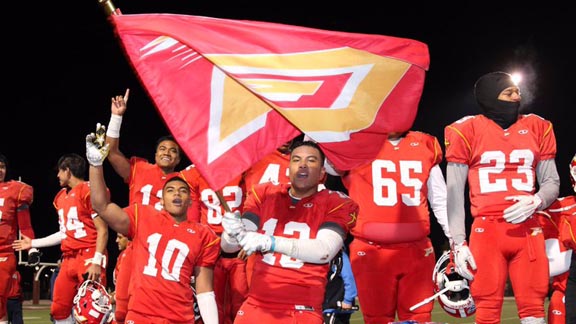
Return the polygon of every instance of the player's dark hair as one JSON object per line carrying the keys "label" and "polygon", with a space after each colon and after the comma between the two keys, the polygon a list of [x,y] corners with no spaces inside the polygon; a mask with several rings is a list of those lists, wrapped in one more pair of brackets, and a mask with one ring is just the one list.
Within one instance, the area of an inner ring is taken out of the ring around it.
{"label": "player's dark hair", "polygon": [[0,153],[0,162],[4,164],[5,165],[6,173],[4,178],[4,182],[5,181],[9,180],[9,175],[10,171],[8,167],[8,160],[4,155]]}
{"label": "player's dark hair", "polygon": [[6,157],[2,154],[0,152],[0,162],[3,162],[7,167],[8,165],[8,161]]}
{"label": "player's dark hair", "polygon": [[181,182],[187,186],[189,190],[190,188],[190,187],[187,181],[182,178],[183,177],[178,176],[174,176],[172,177],[171,177],[165,181],[163,188],[164,189],[169,182],[171,182],[176,181]]}
{"label": "player's dark hair", "polygon": [[157,139],[155,149],[157,150],[161,143],[165,141],[171,141],[177,144],[178,146],[178,150],[181,156],[181,148],[179,144],[172,135],[164,135]]}
{"label": "player's dark hair", "polygon": [[68,153],[70,154],[65,154],[59,158],[57,165],[58,169],[63,170],[69,169],[73,176],[78,177],[76,178],[84,179],[87,167],[85,159],[79,155],[75,153]]}
{"label": "player's dark hair", "polygon": [[306,146],[314,148],[318,150],[320,154],[320,160],[323,166],[325,160],[325,156],[322,150],[318,144],[316,142],[312,141],[294,141],[291,148],[291,152],[292,152],[298,147],[302,146]]}

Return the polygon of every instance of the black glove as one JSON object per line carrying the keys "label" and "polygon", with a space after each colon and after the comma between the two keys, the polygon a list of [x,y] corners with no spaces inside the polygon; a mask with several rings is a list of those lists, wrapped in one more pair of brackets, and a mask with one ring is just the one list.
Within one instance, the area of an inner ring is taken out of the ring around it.
{"label": "black glove", "polygon": [[27,266],[32,266],[30,267],[36,266],[40,263],[40,259],[42,254],[40,251],[36,250],[37,251],[33,251],[28,254]]}

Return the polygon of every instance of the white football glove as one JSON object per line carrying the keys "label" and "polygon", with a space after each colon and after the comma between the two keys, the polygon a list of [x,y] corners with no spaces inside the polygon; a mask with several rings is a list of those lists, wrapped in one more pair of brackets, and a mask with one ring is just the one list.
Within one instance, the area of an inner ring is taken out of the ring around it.
{"label": "white football glove", "polygon": [[95,141],[94,139],[95,144],[97,144],[99,148],[103,147],[105,143],[106,137],[106,126],[103,125],[99,123],[97,123],[95,134]]}
{"label": "white football glove", "polygon": [[98,122],[95,133],[91,133],[86,136],[86,156],[88,161],[90,165],[97,166],[101,166],[103,162],[106,158],[109,152],[109,144],[105,144],[105,135],[106,131],[104,126],[99,123]]}
{"label": "white football glove", "polygon": [[224,230],[230,238],[238,240],[245,235],[246,231],[245,227],[241,220],[240,213],[239,211],[235,211],[234,213],[230,212],[225,212],[222,218],[222,222],[221,223]]}
{"label": "white football glove", "polygon": [[533,215],[537,208],[541,205],[542,201],[537,195],[519,195],[515,196],[509,196],[504,199],[508,200],[512,200],[517,202],[504,210],[503,218],[508,222],[514,224],[518,224],[524,221]]}
{"label": "white football glove", "polygon": [[266,235],[251,231],[249,231],[241,238],[239,243],[248,256],[252,254],[257,251],[261,251],[265,253],[270,251],[273,252],[275,240],[273,236]]}
{"label": "white football glove", "polygon": [[456,272],[463,277],[469,280],[473,280],[474,276],[469,269],[468,266],[473,270],[476,270],[477,268],[474,257],[473,257],[469,248],[465,242],[453,245],[453,249],[455,268]]}

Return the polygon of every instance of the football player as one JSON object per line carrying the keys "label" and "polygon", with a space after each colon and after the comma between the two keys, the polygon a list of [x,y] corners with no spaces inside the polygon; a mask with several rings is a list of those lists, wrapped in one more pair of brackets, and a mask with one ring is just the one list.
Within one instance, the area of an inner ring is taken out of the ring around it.
{"label": "football player", "polygon": [[228,253],[238,251],[241,247],[248,256],[256,252],[253,279],[247,298],[236,315],[234,324],[255,323],[268,323],[285,324],[300,323],[323,324],[322,307],[330,261],[338,253],[355,222],[358,211],[358,205],[343,193],[326,189],[318,191],[318,185],[325,176],[324,161],[324,154],[316,143],[309,141],[296,143],[291,151],[290,166],[290,183],[279,184],[267,183],[254,187],[248,194],[244,203],[244,212],[241,219],[233,213],[225,213],[222,223],[225,231],[222,235],[222,250]]}
{"label": "football player", "polygon": [[[430,322],[433,301],[412,310],[411,306],[426,298],[433,289],[433,284],[429,279],[434,269],[436,261],[433,245],[429,237],[431,224],[429,210],[430,206],[438,222],[442,227],[447,238],[450,238],[447,224],[446,205],[446,188],[444,178],[439,165],[442,160],[442,152],[439,142],[434,136],[417,131],[391,133],[373,162],[344,173],[339,172],[351,198],[358,202],[360,209],[356,225],[352,231],[354,238],[350,245],[350,257],[358,288],[358,295],[365,323],[369,324],[393,322],[397,318],[401,321],[412,320],[422,322]],[[412,265],[409,267],[393,266],[398,263]]]}
{"label": "football player", "polygon": [[[85,279],[99,281],[106,286],[106,273],[105,269],[107,255],[108,227],[102,219],[92,208],[89,182],[84,179],[86,171],[86,161],[76,153],[62,155],[58,162],[58,177],[61,189],[57,194],[53,202],[59,217],[60,231],[43,238],[32,239],[24,235],[22,239],[14,241],[13,247],[17,250],[22,250],[56,245],[60,244],[62,255],[62,261],[59,274],[55,280],[53,298],[50,312],[56,324],[67,324],[72,323],[72,316],[73,300],[79,286]],[[106,198],[110,195],[108,188],[103,188]]]}
{"label": "football player", "polygon": [[122,208],[108,199],[105,194],[105,182],[102,164],[108,152],[108,146],[97,143],[95,134],[91,133],[86,138],[87,157],[90,164],[89,173],[91,196],[94,208],[113,230],[126,236],[132,240],[133,251],[130,299],[125,319],[125,323],[194,323],[194,292],[191,285],[193,277],[195,281],[196,296],[202,318],[203,324],[218,324],[218,314],[213,287],[213,269],[220,250],[220,238],[207,226],[188,219],[188,209],[192,203],[190,188],[185,180],[177,176],[167,179],[161,190],[162,194],[160,202],[162,206],[161,211],[150,205],[145,205],[138,203]]}
{"label": "football player", "polygon": [[[289,183],[289,170],[290,150],[293,141],[288,141],[269,154],[265,156],[259,161],[250,167],[243,175],[243,183],[244,191],[247,192],[251,190],[254,185],[270,182],[275,183]],[[253,270],[255,255],[246,258],[246,270],[248,287],[250,286]]]}
{"label": "football player", "polygon": [[[123,116],[126,111],[129,94],[128,88],[124,95],[118,95],[111,98],[111,116],[106,132],[105,141],[109,146],[108,162],[129,187],[129,204],[153,205],[159,211],[162,207],[160,203],[162,186],[167,179],[177,174],[175,170],[181,159],[181,150],[175,139],[170,136],[162,136],[156,141],[155,163],[149,163],[147,159],[134,156],[129,159],[120,151],[120,132]],[[130,242],[124,251],[122,260],[123,266],[117,274],[115,286],[115,320],[120,324],[124,323],[129,297],[129,288],[132,265],[132,248]]]}
{"label": "football player", "polygon": [[[20,181],[8,180],[8,160],[4,155],[0,154],[0,323],[8,323],[6,309],[11,279],[17,267],[17,263],[16,256],[12,247],[12,243],[18,236],[19,231],[30,238],[34,238],[34,232],[31,224],[29,208],[33,201],[33,187]],[[40,261],[40,252],[35,248],[28,251],[28,265],[37,265]]]}
{"label": "football player", "polygon": [[[542,230],[536,218],[532,217],[535,211],[545,209],[557,198],[559,190],[559,177],[555,165],[556,143],[552,123],[534,114],[519,114],[521,99],[520,90],[509,73],[493,72],[481,76],[475,84],[474,94],[483,114],[465,117],[445,127],[445,141],[447,166],[448,212],[450,232],[454,242],[453,247],[456,271],[471,282],[471,292],[477,307],[476,323],[496,323],[500,321],[506,281],[509,276],[512,283],[521,323],[545,323],[544,301],[548,291],[549,272]],[[465,216],[465,188],[468,182],[471,211],[473,222],[468,246],[466,239]]]}

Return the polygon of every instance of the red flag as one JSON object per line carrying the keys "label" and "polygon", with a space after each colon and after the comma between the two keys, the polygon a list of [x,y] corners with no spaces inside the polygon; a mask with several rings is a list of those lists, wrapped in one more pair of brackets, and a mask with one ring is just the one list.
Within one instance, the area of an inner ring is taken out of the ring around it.
{"label": "red flag", "polygon": [[129,59],[171,132],[213,189],[217,190],[275,148],[303,132],[318,142],[337,169],[347,170],[374,159],[388,132],[408,130],[412,126],[417,110],[429,61],[428,46],[415,40],[377,35],[331,31],[272,23],[169,14],[112,15],[116,31]]}

